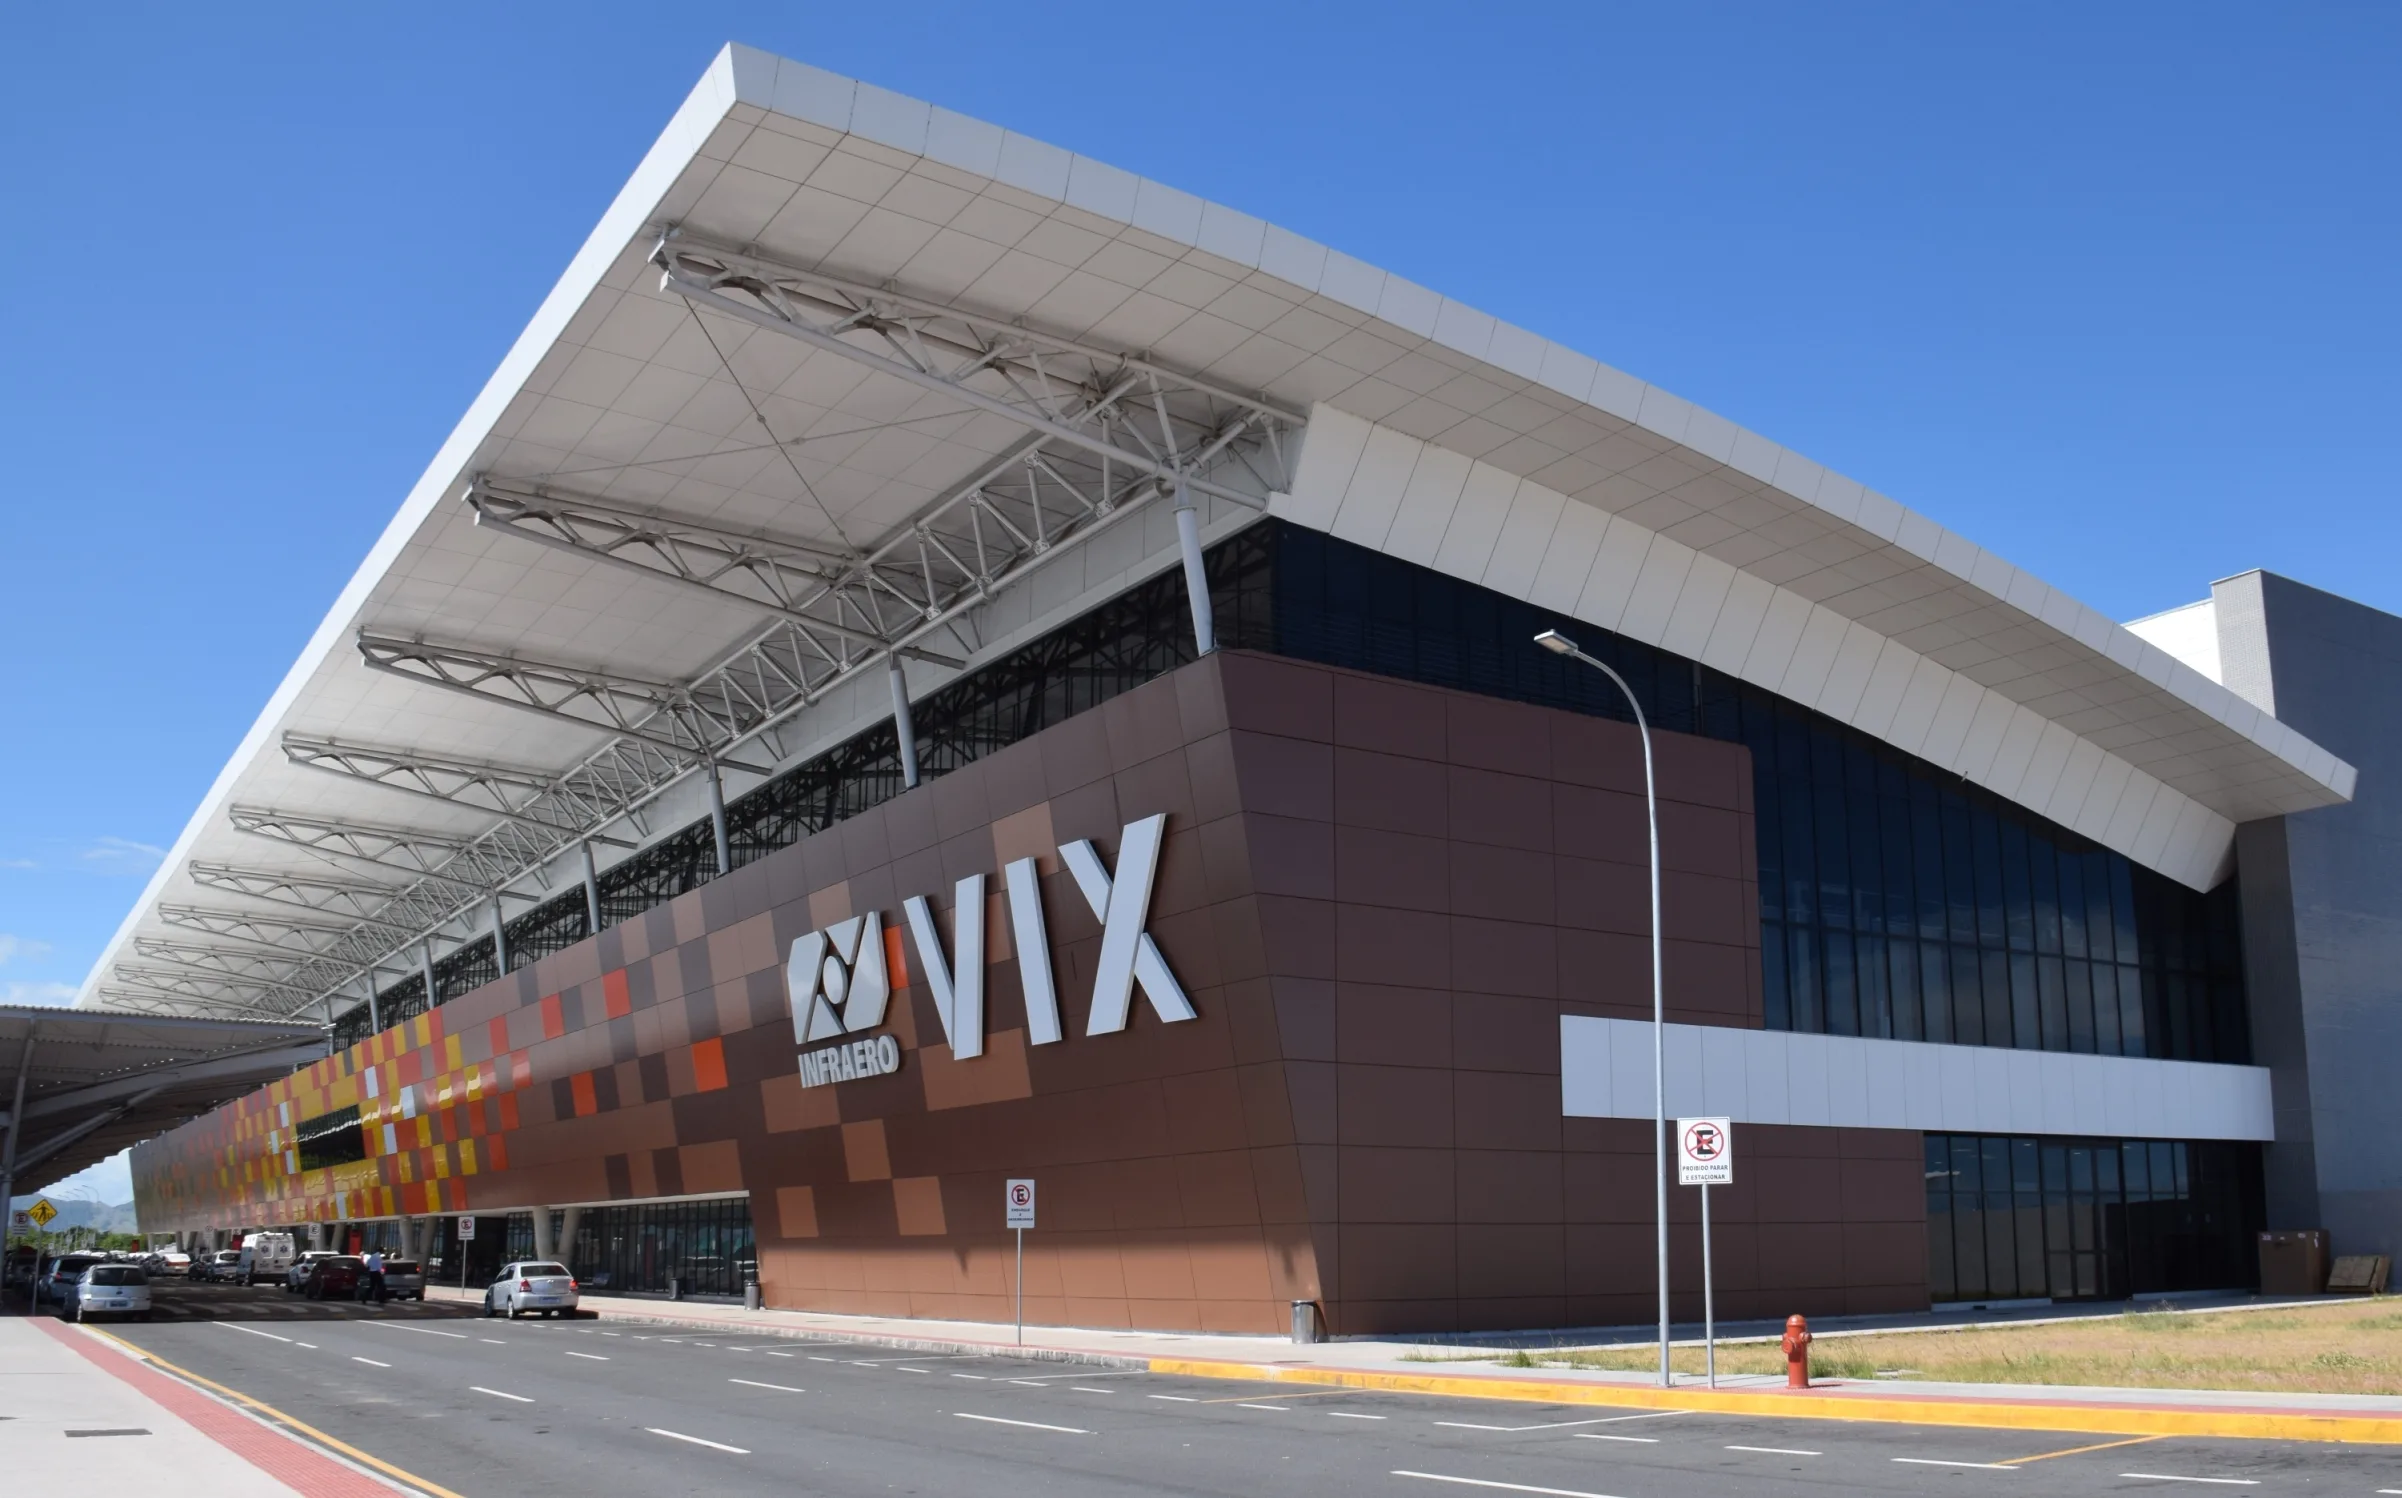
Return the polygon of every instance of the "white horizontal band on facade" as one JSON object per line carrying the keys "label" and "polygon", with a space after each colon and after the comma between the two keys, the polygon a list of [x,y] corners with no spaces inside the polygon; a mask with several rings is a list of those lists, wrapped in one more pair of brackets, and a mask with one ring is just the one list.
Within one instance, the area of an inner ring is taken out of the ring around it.
{"label": "white horizontal band on facade", "polygon": [[[2259,1067],[1672,1024],[1666,1026],[1666,1091],[1669,1116],[1723,1115],[1741,1123],[1901,1129],[1940,1132],[2268,1141],[2274,1139],[2269,1070]],[[1651,1118],[1654,1113],[1652,1027],[1648,1021],[1562,1016],[1562,1109],[1568,1117]]]}

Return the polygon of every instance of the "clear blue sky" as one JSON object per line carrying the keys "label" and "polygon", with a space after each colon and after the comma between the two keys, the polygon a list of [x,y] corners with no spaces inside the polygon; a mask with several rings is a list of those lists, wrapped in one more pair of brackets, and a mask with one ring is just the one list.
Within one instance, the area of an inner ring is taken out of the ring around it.
{"label": "clear blue sky", "polygon": [[0,57],[0,438],[5,440],[0,646],[14,722],[0,738],[0,1000],[68,995],[339,587],[603,207],[721,43],[735,38],[978,115],[1260,215],[1650,379],[1899,498],[2124,620],[2201,597],[2212,578],[2260,565],[2402,612],[2396,466],[2402,336],[2402,6],[2130,5],[1093,5],[38,6],[12,18]]}

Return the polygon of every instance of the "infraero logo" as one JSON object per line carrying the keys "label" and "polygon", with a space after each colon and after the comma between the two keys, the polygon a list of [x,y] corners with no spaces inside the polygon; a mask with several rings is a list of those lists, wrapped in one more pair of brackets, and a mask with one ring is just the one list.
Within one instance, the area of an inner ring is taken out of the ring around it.
{"label": "infraero logo", "polygon": [[[808,934],[794,942],[787,965],[787,991],[799,1045],[799,1070],[805,1087],[888,1074],[899,1070],[902,1054],[894,1036],[867,1034],[883,1024],[893,987],[883,914],[872,911]],[[1167,819],[1156,815],[1125,825],[1114,874],[1088,841],[1063,844],[1059,858],[1102,929],[1085,1034],[1122,1032],[1138,990],[1162,1022],[1190,1021],[1197,1015],[1145,926]],[[903,912],[925,984],[954,1060],[981,1057],[985,1038],[986,875],[958,880],[953,895],[951,952],[947,954],[931,904],[923,895],[904,900]],[[1031,1045],[1057,1043],[1064,1035],[1034,858],[1020,858],[1002,871]]]}
{"label": "infraero logo", "polygon": [[[788,995],[801,1028],[800,1040],[803,1046],[871,1031],[883,1022],[891,991],[881,912],[872,912],[806,935],[794,943],[787,967]],[[847,1046],[802,1054],[801,1067],[805,1085],[894,1072],[901,1065],[897,1040],[887,1035]]]}

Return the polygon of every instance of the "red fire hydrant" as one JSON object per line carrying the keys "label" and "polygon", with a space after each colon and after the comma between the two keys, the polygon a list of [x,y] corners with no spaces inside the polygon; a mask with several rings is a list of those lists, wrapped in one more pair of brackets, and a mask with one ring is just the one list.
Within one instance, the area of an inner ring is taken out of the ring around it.
{"label": "red fire hydrant", "polygon": [[1795,1314],[1788,1317],[1782,1341],[1783,1352],[1788,1366],[1788,1388],[1805,1390],[1809,1385],[1809,1347],[1813,1339],[1803,1315]]}

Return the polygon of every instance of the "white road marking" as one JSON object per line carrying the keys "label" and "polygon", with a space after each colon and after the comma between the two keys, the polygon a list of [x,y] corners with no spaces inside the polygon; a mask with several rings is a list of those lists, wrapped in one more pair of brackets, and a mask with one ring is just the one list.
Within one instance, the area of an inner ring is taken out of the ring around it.
{"label": "white road marking", "polygon": [[388,1321],[375,1321],[367,1323],[394,1329],[467,1341],[468,1335],[426,1327],[409,1325]]}
{"label": "white road marking", "polygon": [[615,1338],[622,1334],[602,1331],[596,1335]]}
{"label": "white road marking", "polygon": [[1263,1404],[1238,1402],[1237,1407],[1240,1408],[1278,1412],[1290,1412],[1292,1407]]}
{"label": "white road marking", "polygon": [[1390,1475],[1484,1488],[1551,1496],[1555,1498],[1613,1498],[1611,1495],[1522,1484],[1500,1481],[1396,1469]]}
{"label": "white road marking", "polygon": [[747,1449],[663,1429],[644,1427],[645,1432],[733,1454],[752,1454]]}
{"label": "white road marking", "polygon": [[1515,1426],[1503,1426],[1462,1422],[1437,1421],[1433,1423],[1439,1426],[1494,1432],[1519,1432],[1570,1428],[1594,1424],[1672,1417],[1692,1413],[1684,1410],[1670,1410],[1622,1416]]}
{"label": "white road marking", "polygon": [[728,1382],[735,1384],[797,1394],[807,1392],[801,1388],[738,1378],[729,1378]]}
{"label": "white road marking", "polygon": [[1106,1395],[1115,1394],[1113,1390],[1081,1386],[1071,1386],[1071,1391]]}
{"label": "white road marking", "polygon": [[1155,1400],[1170,1402],[1199,1402],[1197,1398],[1159,1394],[1150,1394],[1145,1397]]}
{"label": "white road marking", "polygon": [[310,1344],[303,1342],[296,1342],[292,1345],[309,1350],[319,1350],[318,1344]]}
{"label": "white road marking", "polygon": [[774,1357],[785,1358],[790,1358],[795,1355],[787,1352],[768,1350],[763,1350],[765,1355]]}
{"label": "white road marking", "polygon": [[352,1360],[380,1368],[389,1368],[393,1365],[372,1359],[353,1355]]}
{"label": "white road marking", "polygon": [[534,1402],[530,1397],[520,1396],[481,1386],[469,1386],[472,1391],[481,1393],[511,1401],[529,1403]]}
{"label": "white road marking", "polygon": [[608,1356],[589,1354],[568,1350],[563,1353],[567,1356],[587,1360],[607,1361],[611,1360]]}
{"label": "white road marking", "polygon": [[894,1371],[899,1371],[918,1374],[931,1374],[936,1370],[903,1366],[898,1368]]}
{"label": "white road marking", "polygon": [[965,1412],[953,1412],[955,1417],[984,1422],[1070,1434],[1092,1434],[1093,1432],[1084,1429],[1002,1418]]}
{"label": "white road marking", "polygon": [[1329,1417],[1379,1421],[1386,1419],[1386,1416],[1380,1415],[1339,1411],[1324,1411]]}
{"label": "white road marking", "polygon": [[1742,1445],[1728,1445],[1723,1448],[1730,1451],[1797,1456],[1815,1457],[1824,1454],[1819,1451],[1790,1448],[1772,1448]]}
{"label": "white road marking", "polygon": [[2187,1476],[2181,1475],[2129,1472],[2118,1474],[2121,1478],[2223,1485],[2238,1485],[2249,1486],[2258,1485],[2257,1480]]}
{"label": "white road marking", "polygon": [[1952,1460],[1897,1457],[1889,1459],[1895,1463],[1946,1467],[2017,1471],[2015,1466],[1998,1463],[1986,1463]]}
{"label": "white road marking", "polygon": [[481,1338],[480,1340],[489,1345],[508,1345],[503,1339]]}
{"label": "white road marking", "polygon": [[670,1343],[680,1343],[684,1339],[661,1336],[655,1339]]}
{"label": "white road marking", "polygon": [[1039,1387],[1048,1387],[1047,1381],[1040,1379],[1019,1378],[1006,1380],[1011,1383],[1021,1385]]}
{"label": "white road marking", "polygon": [[979,1381],[987,1381],[985,1376],[966,1373],[954,1373],[949,1376],[960,1379]]}
{"label": "white road marking", "polygon": [[1658,1438],[1652,1438],[1588,1432],[1575,1432],[1574,1438],[1588,1439],[1626,1443],[1659,1444]]}
{"label": "white road marking", "polygon": [[808,1355],[808,1360],[832,1363],[838,1361],[838,1359],[816,1355]]}
{"label": "white road marking", "polygon": [[228,1322],[216,1323],[229,1329],[286,1343],[291,1343],[293,1339]]}

